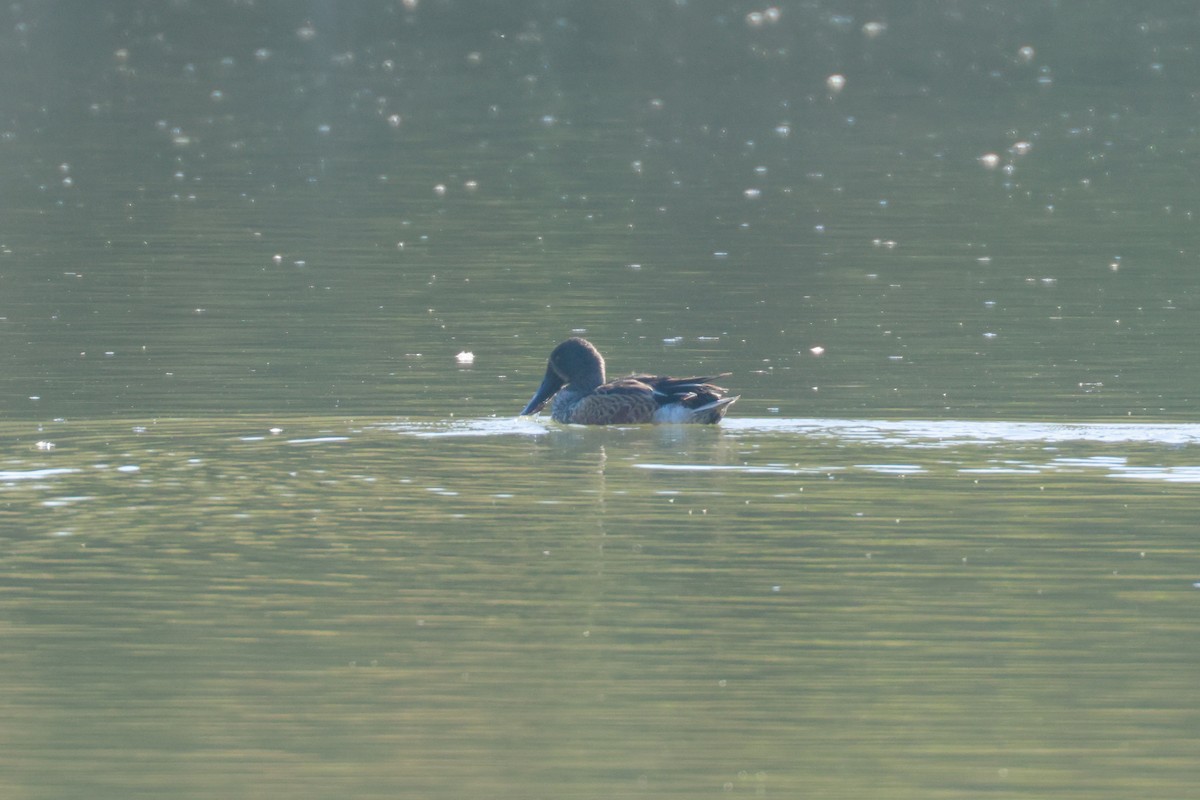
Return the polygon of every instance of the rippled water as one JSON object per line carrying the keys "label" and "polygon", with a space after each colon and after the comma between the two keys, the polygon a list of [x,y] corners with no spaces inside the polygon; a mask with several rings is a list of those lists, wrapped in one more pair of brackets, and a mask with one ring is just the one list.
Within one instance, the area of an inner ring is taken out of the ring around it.
{"label": "rippled water", "polygon": [[[0,9],[0,760],[0,797],[593,798],[635,797],[1186,798],[1200,785],[1197,381],[1194,114],[1200,17],[1183,4],[1090,4],[634,3],[469,3],[458,1],[93,3],[27,2]],[[730,373],[739,400],[720,427],[579,429],[514,417],[540,381],[549,349],[568,335],[587,335],[605,354],[610,372]]]}
{"label": "rippled water", "polygon": [[536,786],[572,785],[575,793],[689,796],[723,790],[835,796],[891,785],[899,796],[963,793],[1168,796],[1194,777],[1197,716],[1195,608],[1200,567],[1194,548],[1198,426],[736,418],[719,427],[576,429],[526,419],[384,420],[237,419],[5,427],[9,455],[0,464],[0,505],[9,525],[5,556],[4,717],[23,734],[4,748],[1,786],[37,788],[34,795],[127,793],[133,773],[146,792],[200,797],[254,783],[265,791],[372,796],[394,787],[427,797],[522,796]]}

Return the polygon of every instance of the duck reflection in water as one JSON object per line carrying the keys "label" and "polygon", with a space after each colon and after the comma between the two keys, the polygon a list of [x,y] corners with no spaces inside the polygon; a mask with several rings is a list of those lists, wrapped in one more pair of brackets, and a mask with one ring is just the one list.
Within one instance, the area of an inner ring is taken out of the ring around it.
{"label": "duck reflection in water", "polygon": [[730,374],[724,373],[707,377],[677,378],[640,374],[606,382],[604,359],[594,345],[582,338],[571,338],[559,344],[550,354],[545,375],[540,386],[520,415],[538,413],[552,397],[551,418],[560,423],[592,425],[655,423],[690,423],[711,424],[719,422],[738,397],[725,397],[727,390],[710,382]]}

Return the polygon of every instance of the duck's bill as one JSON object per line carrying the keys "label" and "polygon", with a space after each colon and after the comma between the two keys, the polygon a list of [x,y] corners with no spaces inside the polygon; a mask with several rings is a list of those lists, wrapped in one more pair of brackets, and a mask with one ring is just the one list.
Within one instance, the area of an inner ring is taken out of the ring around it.
{"label": "duck's bill", "polygon": [[552,397],[564,385],[564,381],[552,371],[548,369],[542,383],[530,401],[520,413],[521,416],[536,413],[541,410]]}

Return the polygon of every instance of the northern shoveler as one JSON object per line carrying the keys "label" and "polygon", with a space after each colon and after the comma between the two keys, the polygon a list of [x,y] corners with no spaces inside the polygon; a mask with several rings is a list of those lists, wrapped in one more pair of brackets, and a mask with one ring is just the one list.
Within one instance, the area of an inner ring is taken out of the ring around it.
{"label": "northern shoveler", "polygon": [[718,423],[738,397],[724,397],[727,390],[709,383],[730,373],[707,377],[676,378],[639,374],[606,383],[604,359],[594,345],[582,338],[571,338],[561,343],[551,352],[543,382],[520,415],[537,413],[554,396],[551,416],[555,421],[574,424]]}

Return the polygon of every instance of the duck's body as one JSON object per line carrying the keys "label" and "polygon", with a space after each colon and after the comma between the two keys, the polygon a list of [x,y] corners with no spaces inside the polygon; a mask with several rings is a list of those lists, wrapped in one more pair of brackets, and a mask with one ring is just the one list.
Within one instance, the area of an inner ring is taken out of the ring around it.
{"label": "duck's body", "polygon": [[541,386],[521,413],[525,415],[537,412],[553,397],[551,416],[555,421],[572,424],[718,423],[737,397],[725,397],[726,390],[710,382],[725,376],[678,378],[639,374],[606,383],[604,360],[596,348],[584,338],[572,338],[561,343],[552,351]]}

